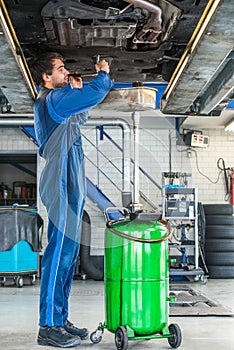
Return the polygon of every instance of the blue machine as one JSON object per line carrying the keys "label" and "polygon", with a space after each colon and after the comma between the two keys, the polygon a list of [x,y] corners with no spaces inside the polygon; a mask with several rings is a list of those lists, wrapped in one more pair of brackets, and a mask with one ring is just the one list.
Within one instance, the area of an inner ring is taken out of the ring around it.
{"label": "blue machine", "polygon": [[23,287],[25,277],[27,276],[30,280],[31,284],[34,284],[38,273],[39,261],[39,252],[41,249],[41,240],[43,232],[43,221],[39,214],[29,208],[26,210],[19,208],[11,208],[1,208],[0,213],[0,282],[2,286],[4,286],[8,277],[11,277],[18,287]]}
{"label": "blue machine", "polygon": [[13,246],[13,248],[8,251],[4,251],[0,253],[0,275],[2,278],[1,284],[4,285],[7,277],[12,277],[18,287],[23,287],[23,276],[29,276],[31,283],[34,284],[38,270],[38,252],[33,252],[31,247],[29,243],[25,241],[20,241]]}

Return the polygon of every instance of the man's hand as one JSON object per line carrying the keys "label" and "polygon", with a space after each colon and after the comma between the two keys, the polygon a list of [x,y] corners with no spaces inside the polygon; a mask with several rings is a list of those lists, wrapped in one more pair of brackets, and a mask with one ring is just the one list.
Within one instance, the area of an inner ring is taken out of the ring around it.
{"label": "man's hand", "polygon": [[97,72],[102,71],[100,70],[104,71],[109,74],[110,70],[109,63],[107,61],[103,60],[101,60],[101,61],[96,64],[95,63],[95,68]]}
{"label": "man's hand", "polygon": [[83,82],[81,78],[81,77],[70,76],[69,79],[70,84],[72,88],[82,88],[83,84]]}

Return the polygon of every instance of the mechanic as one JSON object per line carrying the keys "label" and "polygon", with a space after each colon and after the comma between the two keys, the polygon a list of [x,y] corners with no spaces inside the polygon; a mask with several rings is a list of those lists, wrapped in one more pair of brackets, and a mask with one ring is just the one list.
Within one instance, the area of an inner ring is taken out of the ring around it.
{"label": "mechanic", "polygon": [[38,344],[66,348],[76,346],[89,337],[89,331],[85,328],[77,328],[68,319],[68,300],[79,250],[82,218],[86,195],[86,184],[84,168],[84,158],[80,128],[86,121],[88,117],[88,110],[94,107],[103,100],[110,90],[113,84],[109,75],[110,68],[108,62],[102,60],[95,65],[97,75],[88,83],[83,85],[81,77],[70,76],[64,65],[63,58],[59,53],[49,52],[29,61],[30,71],[35,82],[41,89],[38,97],[34,105],[34,123],[36,136],[39,148],[39,153],[46,161],[41,175],[39,189],[41,199],[47,210],[48,218],[48,244],[44,252],[41,269],[40,302],[40,314],[38,340]]}

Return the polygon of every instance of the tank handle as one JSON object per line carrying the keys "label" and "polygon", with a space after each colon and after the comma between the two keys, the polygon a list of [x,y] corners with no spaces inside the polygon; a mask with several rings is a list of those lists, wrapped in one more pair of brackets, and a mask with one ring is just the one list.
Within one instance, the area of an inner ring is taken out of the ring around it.
{"label": "tank handle", "polygon": [[117,222],[115,221],[110,221],[112,220],[108,221],[106,225],[109,230],[113,233],[123,238],[133,241],[145,243],[157,243],[167,240],[171,233],[171,227],[167,221],[163,220],[160,220],[158,221],[168,227],[168,234],[165,236],[161,238],[157,239],[144,239],[136,237],[130,236],[119,231],[113,228],[112,225],[112,224]]}

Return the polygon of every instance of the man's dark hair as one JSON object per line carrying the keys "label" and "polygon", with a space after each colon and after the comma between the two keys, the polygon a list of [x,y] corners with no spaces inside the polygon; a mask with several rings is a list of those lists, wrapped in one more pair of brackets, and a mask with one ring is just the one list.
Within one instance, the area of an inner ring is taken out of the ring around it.
{"label": "man's dark hair", "polygon": [[61,54],[56,52],[47,52],[49,53],[44,53],[39,56],[35,58],[31,58],[28,63],[31,74],[33,79],[38,86],[43,87],[44,85],[44,81],[42,77],[44,73],[51,75],[52,74],[53,66],[53,60],[58,59],[62,60],[63,62],[63,58]]}

